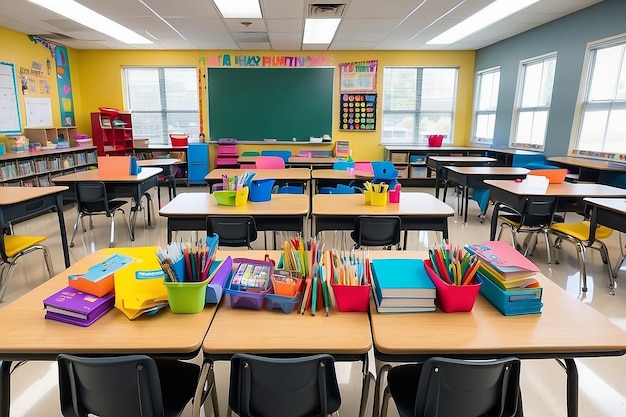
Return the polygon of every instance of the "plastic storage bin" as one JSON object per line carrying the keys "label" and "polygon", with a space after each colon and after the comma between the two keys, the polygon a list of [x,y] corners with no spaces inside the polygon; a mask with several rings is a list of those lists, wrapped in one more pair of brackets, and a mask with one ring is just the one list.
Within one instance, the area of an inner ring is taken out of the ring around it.
{"label": "plastic storage bin", "polygon": [[[258,310],[262,309],[265,303],[265,297],[272,289],[271,282],[272,264],[268,262],[238,258],[233,260],[233,263],[235,271],[228,280],[225,287],[225,291],[229,298],[231,307],[236,308],[245,308]],[[256,287],[252,284],[252,280],[258,280],[260,274],[264,274],[265,280],[262,286]]]}
{"label": "plastic storage bin", "polygon": [[170,308],[173,313],[198,313],[204,309],[206,297],[206,287],[209,281],[204,281],[200,282],[164,282],[167,291]]}
{"label": "plastic storage bin", "polygon": [[218,205],[235,206],[239,206],[245,204],[248,198],[249,192],[248,187],[244,187],[239,190],[235,191],[231,191],[225,190],[216,191],[212,194],[216,197],[215,198]]}
{"label": "plastic storage bin", "polygon": [[343,312],[367,312],[369,307],[370,294],[371,290],[371,285],[354,286],[346,285],[331,284],[331,285],[336,302],[338,311]]}
{"label": "plastic storage bin", "polygon": [[301,293],[299,292],[293,296],[289,296],[269,293],[265,295],[266,303],[266,307],[268,310],[275,309],[281,309],[284,313],[288,314],[292,313],[301,300]]}
{"label": "plastic storage bin", "polygon": [[169,134],[172,145],[173,146],[187,146],[188,144],[188,139],[189,135],[187,134]]}
{"label": "plastic storage bin", "polygon": [[278,295],[292,297],[302,290],[301,289],[303,281],[300,273],[296,271],[280,270],[274,270],[272,277],[273,292]]}
{"label": "plastic storage bin", "polygon": [[249,188],[249,200],[253,202],[261,202],[270,201],[271,199],[272,188],[273,188],[275,181],[274,179],[261,179],[257,180],[253,180]]}

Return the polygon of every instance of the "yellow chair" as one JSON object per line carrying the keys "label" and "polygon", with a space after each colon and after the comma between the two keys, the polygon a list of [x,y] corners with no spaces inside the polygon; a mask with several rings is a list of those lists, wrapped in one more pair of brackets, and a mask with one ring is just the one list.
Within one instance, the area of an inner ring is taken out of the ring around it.
{"label": "yellow chair", "polygon": [[15,268],[17,260],[21,257],[36,250],[43,250],[45,262],[50,277],[54,276],[54,272],[52,262],[47,247],[39,243],[46,241],[46,237],[40,236],[26,236],[4,235],[4,252],[0,251],[1,258],[0,261],[0,303],[2,301]]}
{"label": "yellow chair", "polygon": [[[603,262],[607,267],[609,278],[609,294],[614,295],[615,281],[611,267],[608,250],[606,246],[601,239],[606,239],[612,234],[613,229],[600,225],[596,228],[594,242],[589,242],[590,229],[590,225],[589,221],[582,221],[577,223],[555,223],[550,226],[550,232],[556,236],[555,244],[555,248],[561,248],[560,242],[563,240],[569,241],[576,246],[580,274],[582,281],[582,291],[586,293],[587,287],[586,266],[585,253],[587,248],[595,249],[600,252]],[[559,263],[556,251],[555,252],[555,263]]]}

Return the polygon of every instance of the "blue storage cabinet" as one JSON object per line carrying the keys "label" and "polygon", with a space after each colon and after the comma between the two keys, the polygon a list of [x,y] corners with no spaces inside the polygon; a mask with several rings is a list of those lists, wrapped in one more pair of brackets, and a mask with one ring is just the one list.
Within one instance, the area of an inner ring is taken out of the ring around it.
{"label": "blue storage cabinet", "polygon": [[190,143],[188,146],[187,158],[188,170],[188,185],[202,185],[206,184],[204,179],[209,171],[209,149],[207,143]]}

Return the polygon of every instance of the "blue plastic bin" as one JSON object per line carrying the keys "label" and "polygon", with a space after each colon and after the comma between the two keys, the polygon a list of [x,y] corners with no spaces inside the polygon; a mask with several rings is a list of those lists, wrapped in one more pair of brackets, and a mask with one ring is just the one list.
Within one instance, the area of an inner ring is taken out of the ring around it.
{"label": "blue plastic bin", "polygon": [[271,194],[275,181],[274,179],[261,179],[257,180],[253,180],[249,188],[249,200],[253,202],[262,202],[271,200]]}

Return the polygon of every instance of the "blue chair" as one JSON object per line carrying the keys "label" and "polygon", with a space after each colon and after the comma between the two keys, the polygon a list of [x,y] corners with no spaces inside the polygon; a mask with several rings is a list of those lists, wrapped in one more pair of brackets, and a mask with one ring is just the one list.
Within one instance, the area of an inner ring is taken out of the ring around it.
{"label": "blue chair", "polygon": [[353,194],[355,193],[355,189],[356,187],[349,186],[342,184],[337,184],[337,186],[335,187],[321,187],[319,191],[321,195],[322,194]]}
{"label": "blue chair", "polygon": [[384,182],[388,184],[390,188],[394,188],[396,184],[398,184],[397,178],[398,176],[398,172],[391,161],[375,161],[371,163],[373,174],[373,178],[372,183],[377,183]]}
{"label": "blue chair", "polygon": [[293,185],[285,185],[281,187],[278,187],[278,193],[283,194],[304,194],[304,190],[303,186]]}
{"label": "blue chair", "polygon": [[284,160],[285,164],[288,164],[289,160],[289,159],[292,155],[292,152],[287,150],[265,150],[261,151],[261,156],[276,156],[281,158]]}
{"label": "blue chair", "polygon": [[473,191],[469,198],[477,202],[480,208],[481,212],[479,218],[481,223],[483,222],[488,207],[490,191],[489,188],[473,188]]}

